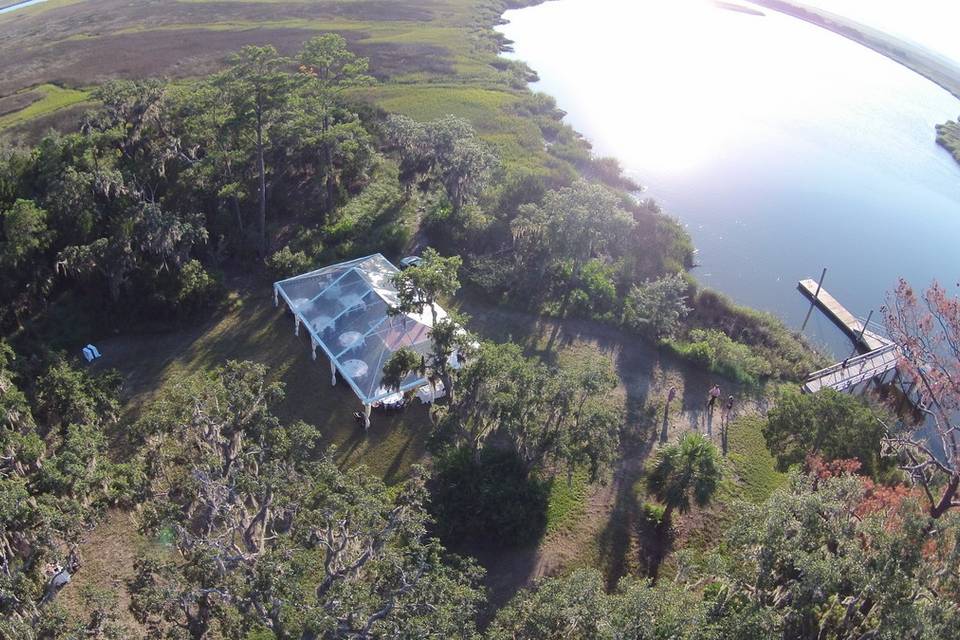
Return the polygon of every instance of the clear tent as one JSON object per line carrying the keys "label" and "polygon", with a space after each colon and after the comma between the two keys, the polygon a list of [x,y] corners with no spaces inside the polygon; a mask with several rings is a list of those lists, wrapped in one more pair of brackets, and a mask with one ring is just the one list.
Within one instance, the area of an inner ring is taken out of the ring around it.
{"label": "clear tent", "polygon": [[[295,317],[296,333],[302,324],[310,334],[315,359],[317,346],[325,352],[333,367],[348,383],[366,407],[398,392],[383,386],[383,366],[397,350],[405,346],[427,357],[433,347],[429,336],[433,323],[433,315],[428,307],[422,313],[394,314],[388,313],[397,303],[397,294],[392,278],[400,271],[380,254],[370,256],[330,266],[274,283],[275,305],[281,296]],[[403,380],[399,392],[413,389],[429,383],[425,377],[412,373]],[[437,320],[446,317],[446,313],[437,305],[433,305]]]}

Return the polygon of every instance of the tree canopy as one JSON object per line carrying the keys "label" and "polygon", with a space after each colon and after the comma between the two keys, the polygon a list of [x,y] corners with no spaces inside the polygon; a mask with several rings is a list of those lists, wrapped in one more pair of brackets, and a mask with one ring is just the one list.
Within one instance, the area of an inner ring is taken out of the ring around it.
{"label": "tree canopy", "polygon": [[882,441],[885,435],[884,414],[860,399],[828,389],[816,394],[805,394],[791,388],[779,392],[775,406],[769,411],[763,433],[767,446],[775,457],[781,470],[785,470],[792,465],[803,463],[808,456],[819,456],[828,460],[857,459],[864,474],[877,477],[890,466],[881,457]]}
{"label": "tree canopy", "polygon": [[279,638],[415,638],[470,637],[472,616],[481,598],[476,586],[481,572],[472,563],[446,555],[438,543],[426,535],[423,477],[416,475],[394,492],[360,468],[345,473],[318,450],[317,430],[303,423],[283,424],[270,411],[283,394],[280,384],[267,382],[264,366],[233,361],[211,374],[183,382],[152,408],[139,425],[151,448],[153,497],[144,510],[143,527],[148,531],[173,530],[178,556],[167,560],[141,559],[132,587],[133,611],[154,637],[170,637],[182,633],[199,640],[213,634],[237,637],[258,631]]}
{"label": "tree canopy", "polygon": [[695,504],[702,507],[709,503],[718,488],[722,473],[719,461],[719,453],[714,445],[703,434],[687,433],[677,443],[671,444],[658,451],[647,477],[647,488],[665,507],[663,519],[665,525],[669,525],[674,509],[684,514]]}

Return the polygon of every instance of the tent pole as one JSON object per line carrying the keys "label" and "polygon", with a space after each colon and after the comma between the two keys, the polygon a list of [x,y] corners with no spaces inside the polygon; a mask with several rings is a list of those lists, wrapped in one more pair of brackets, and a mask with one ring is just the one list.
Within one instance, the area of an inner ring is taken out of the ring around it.
{"label": "tent pole", "polygon": [[332,386],[335,386],[337,382],[336,373],[336,367],[334,362],[331,358],[330,362],[331,376],[332,383],[331,381]]}
{"label": "tent pole", "polygon": [[294,335],[299,337],[300,320],[299,316],[295,313],[294,315],[295,319],[295,330]]}
{"label": "tent pole", "polygon": [[370,425],[370,417],[372,408],[371,404],[364,404],[364,428],[365,430],[369,429]]}

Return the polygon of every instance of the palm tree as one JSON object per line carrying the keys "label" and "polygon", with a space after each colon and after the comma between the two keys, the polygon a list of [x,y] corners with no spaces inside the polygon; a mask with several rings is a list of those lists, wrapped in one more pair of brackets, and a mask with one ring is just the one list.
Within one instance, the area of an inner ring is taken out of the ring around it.
{"label": "palm tree", "polygon": [[660,450],[654,461],[654,465],[647,478],[647,488],[665,506],[663,521],[664,527],[669,527],[672,514],[675,509],[683,513],[691,508],[691,500],[699,506],[704,506],[709,503],[718,486],[721,476],[717,448],[702,434],[688,433],[677,442]]}

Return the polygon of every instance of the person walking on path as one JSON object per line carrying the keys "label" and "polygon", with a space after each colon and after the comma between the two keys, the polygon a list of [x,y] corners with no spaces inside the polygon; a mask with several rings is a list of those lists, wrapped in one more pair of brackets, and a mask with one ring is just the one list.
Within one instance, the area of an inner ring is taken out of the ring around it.
{"label": "person walking on path", "polygon": [[708,396],[707,407],[711,415],[717,400],[721,396],[721,391],[719,386],[715,384],[710,390]]}

